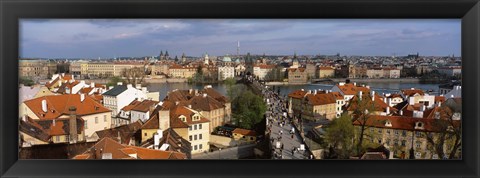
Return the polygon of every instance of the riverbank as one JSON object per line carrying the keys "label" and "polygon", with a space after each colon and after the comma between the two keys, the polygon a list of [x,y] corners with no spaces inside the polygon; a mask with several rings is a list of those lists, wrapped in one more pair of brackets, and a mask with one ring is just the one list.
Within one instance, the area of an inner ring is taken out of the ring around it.
{"label": "riverbank", "polygon": [[362,79],[350,78],[333,78],[329,79],[336,83],[340,82],[344,82],[348,79],[351,81],[349,82],[353,82],[362,83],[360,82],[369,83],[420,83],[420,79],[418,78],[377,78],[373,79],[369,78]]}

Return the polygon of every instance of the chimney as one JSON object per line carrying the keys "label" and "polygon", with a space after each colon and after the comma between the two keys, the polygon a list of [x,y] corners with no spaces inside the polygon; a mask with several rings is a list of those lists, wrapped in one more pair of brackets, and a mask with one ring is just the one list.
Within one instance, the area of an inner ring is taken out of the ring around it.
{"label": "chimney", "polygon": [[386,111],[387,116],[389,113],[390,115],[390,107],[387,106]]}
{"label": "chimney", "polygon": [[192,94],[193,90],[194,89],[189,89],[189,94]]}
{"label": "chimney", "polygon": [[48,111],[47,108],[47,102],[44,98],[44,100],[42,100],[42,111],[46,113]]}
{"label": "chimney", "polygon": [[441,107],[441,103],[442,104],[440,100],[438,103],[438,107]]}
{"label": "chimney", "polygon": [[393,99],[389,98],[387,100],[387,105],[390,106],[391,106],[391,100]]}
{"label": "chimney", "polygon": [[85,94],[81,94],[80,96],[80,100],[82,103],[85,99]]}
{"label": "chimney", "polygon": [[371,91],[372,99],[373,102],[375,98],[375,91]]}
{"label": "chimney", "polygon": [[27,115],[24,115],[23,114],[22,119],[25,123],[27,121],[26,116]]}
{"label": "chimney", "polygon": [[367,84],[366,88],[370,89],[370,86],[368,85]]}
{"label": "chimney", "polygon": [[310,90],[308,90],[307,94],[311,94],[313,92]]}
{"label": "chimney", "polygon": [[198,89],[195,89],[195,95],[199,94],[198,93]]}
{"label": "chimney", "polygon": [[178,105],[179,103],[179,101],[177,101],[176,100],[175,105]]}
{"label": "chimney", "polygon": [[304,91],[303,87],[301,90],[302,91]]}
{"label": "chimney", "polygon": [[77,127],[76,111],[76,107],[74,106],[72,106],[69,108],[70,114],[69,124],[70,128],[70,143],[76,143],[78,138]]}
{"label": "chimney", "polygon": [[188,105],[188,108],[192,108],[192,106],[190,105]]}
{"label": "chimney", "polygon": [[385,96],[383,99],[384,104],[385,103],[387,103],[387,98]]}
{"label": "chimney", "polygon": [[56,126],[56,120],[54,118],[52,121],[52,126]]}
{"label": "chimney", "polygon": [[330,91],[331,90],[325,90],[325,92],[327,95]]}
{"label": "chimney", "polygon": [[357,86],[357,83],[356,82],[352,83],[355,85],[353,86]]}
{"label": "chimney", "polygon": [[314,90],[314,95],[318,94],[317,93],[317,90]]}
{"label": "chimney", "polygon": [[123,82],[117,82],[117,85],[123,85]]}
{"label": "chimney", "polygon": [[359,91],[359,99],[362,100],[362,91]]}
{"label": "chimney", "polygon": [[402,117],[403,115],[403,110],[400,110],[399,113]]}
{"label": "chimney", "polygon": [[127,84],[127,88],[133,88],[132,84]]}
{"label": "chimney", "polygon": [[91,88],[94,88],[95,87],[95,83],[93,82],[91,82],[90,85]]}
{"label": "chimney", "polygon": [[135,88],[137,89],[141,89],[141,84],[136,84]]}
{"label": "chimney", "polygon": [[157,149],[157,151],[160,147],[160,141],[163,136],[163,134],[162,130],[157,130],[156,134],[154,136],[154,149]]}
{"label": "chimney", "polygon": [[205,92],[203,95],[203,98],[206,98],[207,96],[207,94]]}
{"label": "chimney", "polygon": [[109,89],[110,90],[114,88],[113,86],[109,86],[108,90]]}

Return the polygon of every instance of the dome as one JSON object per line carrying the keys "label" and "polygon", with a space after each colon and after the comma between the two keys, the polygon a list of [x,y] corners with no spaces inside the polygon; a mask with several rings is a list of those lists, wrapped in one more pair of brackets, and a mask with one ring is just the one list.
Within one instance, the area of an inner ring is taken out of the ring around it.
{"label": "dome", "polygon": [[224,56],[223,58],[223,62],[231,62],[231,58],[227,56]]}

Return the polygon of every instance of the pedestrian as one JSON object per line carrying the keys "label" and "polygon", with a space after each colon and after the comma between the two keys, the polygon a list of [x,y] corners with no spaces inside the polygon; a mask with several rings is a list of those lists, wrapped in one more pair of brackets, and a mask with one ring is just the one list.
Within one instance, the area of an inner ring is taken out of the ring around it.
{"label": "pedestrian", "polygon": [[292,149],[291,154],[292,152],[292,156],[294,156],[294,149]]}
{"label": "pedestrian", "polygon": [[293,133],[291,136],[291,139],[295,138],[294,137]]}

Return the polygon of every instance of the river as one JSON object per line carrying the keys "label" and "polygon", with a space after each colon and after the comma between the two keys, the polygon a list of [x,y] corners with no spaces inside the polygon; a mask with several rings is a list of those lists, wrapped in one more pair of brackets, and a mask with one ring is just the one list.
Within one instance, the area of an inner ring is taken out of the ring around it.
{"label": "river", "polygon": [[[379,83],[373,82],[371,83],[365,83],[373,90],[380,94],[385,93],[393,93],[397,92],[401,89],[405,89],[416,88],[426,91],[432,90],[431,94],[437,94],[439,90],[439,84],[431,84],[409,83]],[[166,96],[167,92],[176,89],[184,90],[193,89],[203,89],[205,85],[201,84],[177,83],[153,83],[147,85],[147,89],[152,92],[160,92],[160,101]],[[291,92],[299,89],[312,90],[316,89],[329,90],[334,86],[330,84],[304,84],[302,85],[276,85],[275,88],[280,87],[280,95],[287,95]],[[226,95],[226,86],[223,84],[210,84],[214,89],[225,95]]]}

